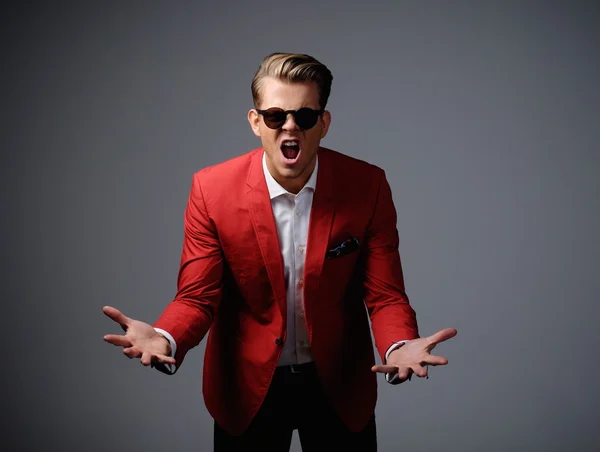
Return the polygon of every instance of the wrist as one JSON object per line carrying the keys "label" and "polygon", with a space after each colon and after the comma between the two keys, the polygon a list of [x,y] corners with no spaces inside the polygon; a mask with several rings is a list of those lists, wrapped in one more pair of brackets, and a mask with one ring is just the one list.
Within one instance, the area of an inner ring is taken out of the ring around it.
{"label": "wrist", "polygon": [[393,355],[397,354],[396,352],[400,351],[402,349],[402,345],[399,346],[390,351],[389,356],[388,354],[388,359]]}
{"label": "wrist", "polygon": [[156,333],[166,342],[166,351],[165,355],[169,356],[171,353],[171,348],[169,339],[159,332]]}
{"label": "wrist", "polygon": [[387,361],[392,352],[393,352],[401,348],[407,343],[410,342],[407,340],[402,340],[404,341],[399,341],[391,345],[388,349],[385,355],[385,361],[387,364]]}

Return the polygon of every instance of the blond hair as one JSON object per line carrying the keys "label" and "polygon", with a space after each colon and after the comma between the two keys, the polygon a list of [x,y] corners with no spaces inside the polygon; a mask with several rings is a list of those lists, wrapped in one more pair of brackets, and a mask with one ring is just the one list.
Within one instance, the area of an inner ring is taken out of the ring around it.
{"label": "blond hair", "polygon": [[264,58],[255,74],[251,84],[251,89],[253,101],[256,108],[259,107],[262,82],[265,77],[270,77],[285,81],[292,83],[297,82],[312,82],[316,83],[319,95],[320,108],[325,109],[330,95],[333,76],[329,69],[310,55],[290,53],[273,53]]}

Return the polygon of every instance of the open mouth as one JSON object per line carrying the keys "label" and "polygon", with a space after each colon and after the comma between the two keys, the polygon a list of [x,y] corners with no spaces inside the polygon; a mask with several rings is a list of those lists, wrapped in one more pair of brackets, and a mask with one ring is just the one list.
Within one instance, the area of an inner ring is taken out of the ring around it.
{"label": "open mouth", "polygon": [[297,161],[301,151],[299,144],[299,141],[291,140],[284,140],[281,145],[281,149],[284,159],[288,163],[294,163]]}

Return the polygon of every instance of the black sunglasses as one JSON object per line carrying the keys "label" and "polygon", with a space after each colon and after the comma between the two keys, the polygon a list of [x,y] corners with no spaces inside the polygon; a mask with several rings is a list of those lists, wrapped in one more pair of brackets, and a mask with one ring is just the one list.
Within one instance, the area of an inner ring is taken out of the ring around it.
{"label": "black sunglasses", "polygon": [[305,107],[295,110],[284,110],[280,108],[273,107],[266,110],[257,110],[257,112],[263,116],[265,124],[272,129],[279,129],[286,123],[288,114],[292,115],[296,124],[302,129],[310,129],[315,126],[318,120],[319,116],[323,114],[324,110],[315,110],[311,108]]}

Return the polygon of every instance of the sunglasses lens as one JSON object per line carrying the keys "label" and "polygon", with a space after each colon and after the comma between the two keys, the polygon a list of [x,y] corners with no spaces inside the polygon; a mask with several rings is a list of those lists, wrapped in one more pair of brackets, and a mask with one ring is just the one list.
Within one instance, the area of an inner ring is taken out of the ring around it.
{"label": "sunglasses lens", "polygon": [[283,110],[279,109],[268,109],[263,115],[265,123],[269,128],[276,129],[280,128],[285,123],[286,119],[286,114]]}
{"label": "sunglasses lens", "polygon": [[296,124],[303,129],[310,129],[316,125],[319,116],[319,112],[309,108],[301,108],[296,112],[295,117]]}
{"label": "sunglasses lens", "polygon": [[[316,125],[320,112],[317,111],[310,108],[305,107],[298,110],[294,113],[294,118],[296,125],[302,129],[308,130]],[[270,108],[262,113],[266,126],[272,129],[278,129],[282,127],[287,120],[287,114],[284,110],[277,108]]]}

